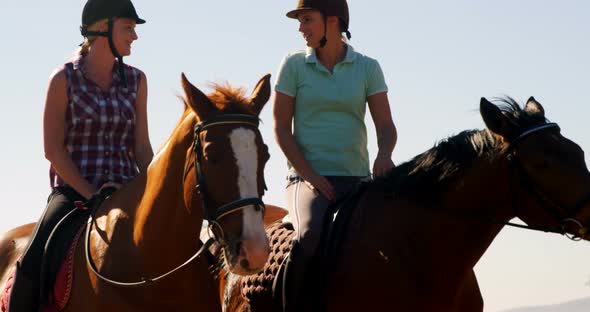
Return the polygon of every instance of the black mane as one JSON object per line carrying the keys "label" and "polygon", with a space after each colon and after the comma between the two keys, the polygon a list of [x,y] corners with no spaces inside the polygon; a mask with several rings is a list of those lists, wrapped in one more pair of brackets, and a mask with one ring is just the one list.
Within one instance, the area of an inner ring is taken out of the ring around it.
{"label": "black mane", "polygon": [[[384,188],[388,192],[392,192],[395,197],[402,197],[415,199],[421,201],[427,201],[436,197],[451,183],[462,176],[462,173],[469,169],[476,159],[485,158],[493,159],[501,155],[507,146],[506,141],[501,137],[492,133],[486,129],[465,131],[441,141],[429,150],[398,166],[383,178],[376,179],[373,184]],[[544,117],[526,112],[511,98],[507,97],[496,101],[504,115],[508,117],[513,125],[518,129],[517,133],[521,133],[533,127],[547,122]]]}

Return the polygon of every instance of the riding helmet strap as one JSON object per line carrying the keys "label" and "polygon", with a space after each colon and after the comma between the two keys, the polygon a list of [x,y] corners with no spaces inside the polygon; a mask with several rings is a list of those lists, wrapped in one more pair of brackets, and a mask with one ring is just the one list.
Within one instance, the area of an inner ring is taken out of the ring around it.
{"label": "riding helmet strap", "polygon": [[328,16],[327,15],[323,10],[322,13],[324,21],[324,34],[320,42],[320,47],[323,48],[324,48],[327,43],[327,20]]}
{"label": "riding helmet strap", "polygon": [[119,71],[119,75],[124,87],[127,88],[127,82],[124,65],[123,58],[119,53],[114,43],[113,34],[114,22],[114,18],[108,18],[108,32],[102,32],[88,31],[85,26],[81,27],[81,32],[84,37],[93,36],[100,36],[107,37],[111,51],[118,61]]}
{"label": "riding helmet strap", "polygon": [[126,78],[123,57],[118,51],[116,48],[113,37],[114,22],[114,18],[109,18],[108,21],[108,25],[109,29],[108,34],[109,45],[112,52],[114,56],[118,59],[119,71],[119,75],[124,87],[127,88],[127,80]]}

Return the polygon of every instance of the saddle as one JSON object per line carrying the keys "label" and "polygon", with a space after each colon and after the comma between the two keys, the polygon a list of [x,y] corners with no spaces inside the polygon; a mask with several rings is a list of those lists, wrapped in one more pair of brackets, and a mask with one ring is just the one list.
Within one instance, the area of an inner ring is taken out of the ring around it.
{"label": "saddle", "polygon": [[78,202],[74,203],[77,208],[68,213],[56,226],[52,232],[46,244],[42,262],[41,273],[40,294],[42,295],[41,302],[43,306],[46,306],[46,312],[51,311],[59,311],[64,308],[68,301],[71,292],[72,278],[75,251],[80,237],[86,228],[88,220],[105,199],[117,190],[115,188],[109,187],[102,190],[100,194],[96,194],[86,203]]}
{"label": "saddle", "polygon": [[[76,202],[76,207],[60,220],[53,229],[50,234],[46,243],[41,261],[41,270],[39,282],[40,292],[39,292],[42,311],[47,312],[54,312],[62,310],[68,302],[71,291],[73,266],[75,252],[79,239],[85,228],[88,219],[96,207],[100,206],[106,197],[114,192],[114,189],[108,188],[99,195],[94,197],[86,203]],[[8,308],[8,298],[10,298],[15,271],[10,274],[2,295],[6,300],[0,306],[0,311],[6,312]]]}
{"label": "saddle", "polygon": [[41,301],[42,306],[46,306],[45,311],[53,311],[48,308],[52,306],[56,312],[64,308],[68,300],[71,290],[74,258],[76,247],[80,237],[84,230],[90,214],[89,210],[74,209],[59,222],[52,232],[46,244],[41,267],[40,286]]}

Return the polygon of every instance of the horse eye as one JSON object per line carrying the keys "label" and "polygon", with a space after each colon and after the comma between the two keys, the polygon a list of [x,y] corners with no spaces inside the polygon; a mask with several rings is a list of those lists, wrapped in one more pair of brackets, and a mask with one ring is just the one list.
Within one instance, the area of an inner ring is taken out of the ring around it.
{"label": "horse eye", "polygon": [[219,154],[217,149],[209,143],[210,144],[206,144],[203,150],[204,157],[209,161],[214,163],[218,161],[219,159]]}
{"label": "horse eye", "polygon": [[549,155],[545,154],[543,158],[536,161],[532,162],[532,165],[534,168],[539,170],[546,169],[550,166],[550,162],[547,157]]}

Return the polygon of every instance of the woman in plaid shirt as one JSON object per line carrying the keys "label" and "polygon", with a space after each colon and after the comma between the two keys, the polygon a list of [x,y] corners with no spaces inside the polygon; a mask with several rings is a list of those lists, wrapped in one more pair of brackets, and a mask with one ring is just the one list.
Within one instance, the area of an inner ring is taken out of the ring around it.
{"label": "woman in plaid shirt", "polygon": [[24,255],[18,263],[9,306],[9,311],[37,311],[39,306],[39,280],[41,259],[46,241],[56,223],[75,207],[73,202],[79,200],[86,201],[103,189],[109,187],[117,188],[131,180],[138,172],[146,170],[153,156],[148,134],[146,103],[147,99],[147,85],[145,73],[123,63],[122,58],[131,54],[131,44],[138,38],[135,29],[136,24],[146,23],[137,14],[133,5],[129,0],[88,0],[83,10],[81,30],[85,40],[75,60],[60,67],[51,77],[47,93],[44,115],[44,146],[46,158],[50,161],[50,184],[52,188],[44,214],[39,221]]}

